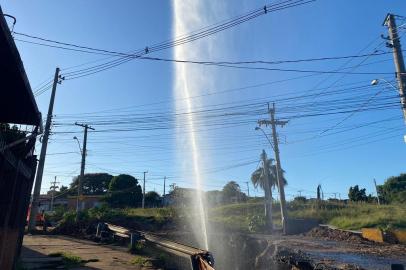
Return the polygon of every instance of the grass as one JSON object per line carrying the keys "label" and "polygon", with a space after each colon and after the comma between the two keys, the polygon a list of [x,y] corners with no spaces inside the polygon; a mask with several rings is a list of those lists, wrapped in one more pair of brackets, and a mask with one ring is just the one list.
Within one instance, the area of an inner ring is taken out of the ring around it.
{"label": "grass", "polygon": [[48,256],[53,257],[61,257],[64,265],[67,268],[71,268],[83,265],[87,261],[82,260],[82,258],[78,256],[68,252],[55,252],[48,254]]}
{"label": "grass", "polygon": [[[289,218],[311,218],[318,219],[321,223],[333,225],[343,229],[350,229],[357,230],[363,227],[372,227],[385,229],[392,228],[406,228],[406,205],[384,205],[380,206],[370,203],[347,203],[336,201],[323,201],[321,205],[317,205],[316,201],[308,201],[304,202],[294,201],[287,204]],[[90,220],[101,220],[126,226],[136,226],[140,228],[145,227],[145,230],[160,230],[165,227],[168,222],[184,224],[185,220],[192,218],[186,216],[197,214],[189,208],[136,208],[114,209],[106,207],[89,209],[84,215]],[[261,231],[261,222],[264,221],[264,206],[262,200],[258,200],[237,204],[231,204],[217,207],[209,208],[208,213],[209,222],[216,226],[234,231],[249,232]],[[274,224],[279,225],[281,224],[279,204],[275,203],[273,206],[273,216]]]}
{"label": "grass", "polygon": [[137,241],[134,246],[131,246],[131,244],[129,244],[129,251],[134,254],[142,254],[144,252],[145,244],[145,243],[141,241]]}
{"label": "grass", "polygon": [[99,261],[98,259],[94,259],[84,260],[79,256],[73,254],[69,252],[65,252],[57,251],[59,252],[54,252],[47,255],[50,257],[61,257],[62,259],[63,265],[64,263],[65,268],[69,269],[70,268],[74,268],[79,266],[83,266],[85,264],[89,262],[95,262]]}
{"label": "grass", "polygon": [[[387,205],[377,206],[376,204],[356,203],[348,203],[348,204],[333,202],[325,202],[319,207],[313,202],[301,203],[293,202],[288,204],[288,213],[290,218],[313,218],[317,219],[322,223],[333,225],[343,229],[352,229],[356,230],[365,227],[376,227],[385,229],[390,228],[406,228],[406,206],[398,205]],[[209,220],[216,224],[220,224],[234,230],[248,231],[250,221],[253,216],[264,217],[264,208],[263,203],[245,203],[241,204],[235,204],[223,206],[209,210]],[[273,218],[275,224],[280,224],[280,215],[279,204],[273,206]]]}
{"label": "grass", "polygon": [[138,265],[145,267],[149,267],[153,266],[152,262],[147,258],[137,255],[135,255],[133,259],[130,262],[131,264]]}

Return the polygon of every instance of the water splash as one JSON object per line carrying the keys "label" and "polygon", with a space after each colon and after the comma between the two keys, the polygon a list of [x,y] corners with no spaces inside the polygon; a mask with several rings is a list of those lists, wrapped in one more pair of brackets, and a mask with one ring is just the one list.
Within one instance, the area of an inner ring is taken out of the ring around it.
{"label": "water splash", "polygon": [[[188,160],[184,157],[190,155],[192,164],[187,164],[186,167],[191,166],[193,170],[193,177],[195,181],[196,195],[192,203],[197,212],[197,217],[190,218],[191,227],[194,232],[196,239],[202,247],[208,250],[208,235],[206,214],[202,194],[203,186],[202,188],[201,166],[202,164],[200,147],[201,139],[201,131],[198,138],[195,124],[197,120],[195,115],[191,113],[197,104],[189,98],[202,92],[204,86],[208,87],[208,78],[212,77],[199,67],[194,67],[189,65],[175,64],[174,89],[174,94],[177,99],[176,104],[176,108],[186,112],[186,114],[182,115],[178,122],[184,132],[180,132],[186,136],[183,141],[179,142],[179,148],[184,149],[182,157],[186,164]],[[205,16],[202,11],[204,8],[204,1],[194,0],[175,0],[173,3],[173,34],[175,38],[197,29],[206,23]],[[201,58],[201,54],[207,54],[211,49],[212,43],[195,43],[190,46],[184,45],[175,47],[174,56],[177,59],[186,59]]]}

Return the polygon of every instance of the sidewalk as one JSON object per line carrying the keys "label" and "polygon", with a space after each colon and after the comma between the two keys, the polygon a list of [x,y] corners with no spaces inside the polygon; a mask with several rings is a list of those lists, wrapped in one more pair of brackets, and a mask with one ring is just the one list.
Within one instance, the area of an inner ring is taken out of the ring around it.
{"label": "sidewalk", "polygon": [[127,252],[126,248],[115,246],[105,246],[89,241],[76,239],[64,236],[44,235],[25,235],[21,255],[21,261],[25,269],[64,269],[61,265],[62,261],[60,257],[49,257],[49,253],[62,252],[67,252],[80,257],[84,260],[92,260],[83,266],[69,269],[80,270],[98,269],[103,270],[143,270],[149,269],[153,270],[158,268],[133,264],[135,256]]}

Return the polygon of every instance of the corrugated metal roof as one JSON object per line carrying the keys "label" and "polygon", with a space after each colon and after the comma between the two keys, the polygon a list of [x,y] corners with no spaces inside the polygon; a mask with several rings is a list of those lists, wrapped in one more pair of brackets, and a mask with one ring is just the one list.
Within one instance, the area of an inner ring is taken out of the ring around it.
{"label": "corrugated metal roof", "polygon": [[40,125],[41,119],[41,115],[39,111],[24,69],[20,56],[10,32],[2,11],[0,6],[0,91],[1,95],[0,100],[0,123],[10,123],[32,125]]}

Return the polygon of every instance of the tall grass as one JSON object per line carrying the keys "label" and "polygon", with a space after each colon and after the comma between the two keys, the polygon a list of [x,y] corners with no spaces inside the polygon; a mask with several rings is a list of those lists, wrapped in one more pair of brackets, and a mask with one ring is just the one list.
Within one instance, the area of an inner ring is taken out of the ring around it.
{"label": "tall grass", "polygon": [[[311,218],[318,219],[320,223],[330,224],[343,229],[351,229],[356,230],[364,227],[395,228],[406,228],[406,206],[402,205],[385,205],[379,206],[375,204],[357,203],[323,202],[320,206],[315,202],[300,203],[296,202],[292,202],[288,204],[288,215],[292,218]],[[247,230],[251,217],[256,216],[264,216],[264,207],[263,203],[246,203],[240,204],[227,205],[212,209],[209,213],[209,219],[216,223],[221,223],[233,229]],[[274,223],[280,223],[280,213],[279,204],[273,205],[273,215]]]}

